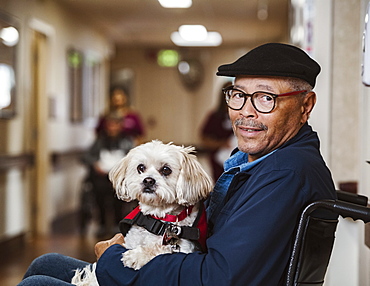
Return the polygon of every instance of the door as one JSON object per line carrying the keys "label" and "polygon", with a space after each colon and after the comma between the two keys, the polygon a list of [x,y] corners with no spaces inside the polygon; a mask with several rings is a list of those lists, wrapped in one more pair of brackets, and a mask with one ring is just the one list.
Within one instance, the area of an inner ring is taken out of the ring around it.
{"label": "door", "polygon": [[32,95],[30,116],[31,134],[31,148],[34,153],[35,163],[34,173],[32,177],[32,184],[30,198],[30,230],[33,235],[44,234],[48,231],[47,207],[48,203],[47,184],[47,180],[49,171],[49,156],[47,140],[48,114],[48,106],[46,89],[47,77],[47,68],[46,68],[49,52],[48,38],[43,34],[33,30],[32,37],[32,50],[31,65],[32,87]]}

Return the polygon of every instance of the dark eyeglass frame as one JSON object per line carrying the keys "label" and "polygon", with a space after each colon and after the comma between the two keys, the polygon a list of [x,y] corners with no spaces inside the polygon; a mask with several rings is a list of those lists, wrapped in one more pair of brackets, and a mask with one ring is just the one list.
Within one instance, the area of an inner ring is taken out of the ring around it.
{"label": "dark eyeglass frame", "polygon": [[[230,87],[223,88],[222,91],[224,93],[226,102],[228,107],[233,110],[237,111],[243,109],[247,100],[247,97],[251,97],[251,102],[255,110],[261,113],[269,113],[273,111],[275,109],[276,105],[276,98],[279,97],[289,96],[294,95],[299,95],[297,94],[308,92],[308,90],[302,90],[287,92],[288,93],[276,94],[272,93],[263,91],[257,91],[251,94],[246,93],[246,92],[241,89],[234,86],[228,86]],[[272,107],[270,111],[260,111],[256,106],[254,102],[254,95],[259,93],[266,94],[271,96],[272,97],[274,102]],[[234,108],[229,106],[228,103],[230,99],[230,97],[228,93],[230,90],[234,90],[238,91],[243,94],[244,100],[243,105],[239,108]]]}

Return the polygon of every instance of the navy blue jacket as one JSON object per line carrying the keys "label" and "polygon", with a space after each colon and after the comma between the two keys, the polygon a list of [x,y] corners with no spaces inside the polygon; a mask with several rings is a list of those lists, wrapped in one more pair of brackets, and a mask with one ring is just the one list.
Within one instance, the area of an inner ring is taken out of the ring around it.
{"label": "navy blue jacket", "polygon": [[207,239],[208,253],[199,252],[188,254],[181,253],[161,255],[155,258],[138,271],[123,267],[121,260],[122,253],[127,250],[119,245],[112,245],[100,258],[97,265],[97,277],[101,286],[126,285],[192,285],[229,286],[248,285],[275,286],[279,285],[286,268],[291,250],[295,227],[300,213],[305,205],[315,200],[336,198],[335,188],[330,173],[319,152],[319,139],[308,124],[305,124],[297,135],[268,157],[248,171],[237,174],[230,185],[224,206],[213,228],[212,235]]}

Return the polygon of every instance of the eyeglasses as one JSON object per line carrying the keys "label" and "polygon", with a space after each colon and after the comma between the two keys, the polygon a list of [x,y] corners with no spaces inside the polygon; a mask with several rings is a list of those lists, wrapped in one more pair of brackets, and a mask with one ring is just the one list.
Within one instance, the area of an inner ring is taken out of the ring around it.
{"label": "eyeglasses", "polygon": [[233,86],[228,87],[223,89],[223,93],[225,94],[226,103],[229,108],[235,110],[241,110],[244,106],[248,97],[251,97],[251,102],[253,106],[258,112],[263,113],[269,113],[275,108],[276,102],[276,98],[284,96],[296,95],[302,93],[307,92],[307,90],[303,90],[288,92],[289,93],[278,94],[268,93],[270,92],[257,91],[251,94],[248,94],[242,90],[237,88]]}

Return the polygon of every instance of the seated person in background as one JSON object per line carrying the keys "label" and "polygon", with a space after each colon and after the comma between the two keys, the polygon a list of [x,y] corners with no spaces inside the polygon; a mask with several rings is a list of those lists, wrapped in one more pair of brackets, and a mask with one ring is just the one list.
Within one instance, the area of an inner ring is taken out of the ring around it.
{"label": "seated person in background", "polygon": [[[143,138],[145,134],[144,130],[144,126],[140,117],[139,113],[132,108],[129,103],[129,98],[127,94],[123,88],[117,87],[113,87],[110,97],[110,105],[109,109],[108,114],[112,114],[122,119],[121,124],[121,129],[124,134],[133,138],[135,146],[143,143]],[[106,115],[100,117],[96,128],[96,132],[99,133],[104,127]]]}
{"label": "seated person in background", "polygon": [[101,131],[97,135],[96,139],[83,158],[84,163],[89,166],[89,178],[92,184],[93,192],[98,210],[99,227],[97,233],[97,237],[103,237],[111,232],[108,231],[107,218],[108,210],[114,209],[114,225],[115,227],[124,216],[123,209],[125,203],[117,198],[115,194],[111,183],[108,177],[108,172],[118,161],[124,157],[133,146],[133,139],[130,137],[123,134],[122,129],[122,117],[112,114],[110,114],[105,117],[104,125]]}
{"label": "seated person in background", "polygon": [[[207,212],[208,222],[210,227],[206,253],[197,252],[188,254],[178,253],[162,255],[155,258],[138,271],[124,267],[121,261],[122,253],[127,250],[121,245],[124,239],[121,235],[116,235],[114,239],[98,243],[95,248],[98,259],[96,273],[100,286],[125,285],[207,285],[211,286],[282,285],[291,251],[296,226],[301,210],[310,202],[323,199],[336,199],[336,194],[331,175],[320,153],[318,136],[309,125],[307,121],[316,101],[316,94],[312,91],[321,67],[303,51],[294,46],[275,43],[270,43],[255,48],[233,63],[220,66],[217,75],[235,77],[234,86],[227,88],[225,94],[233,129],[238,142],[238,147],[224,164],[225,170],[217,182],[208,202]],[[50,285],[64,285],[73,275],[71,270],[88,264],[59,254],[49,254],[36,259],[26,273],[22,286],[53,279]]]}

